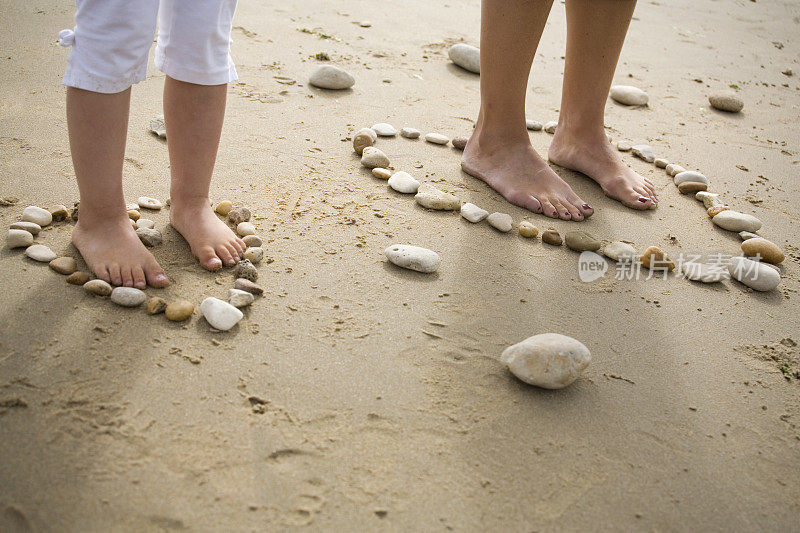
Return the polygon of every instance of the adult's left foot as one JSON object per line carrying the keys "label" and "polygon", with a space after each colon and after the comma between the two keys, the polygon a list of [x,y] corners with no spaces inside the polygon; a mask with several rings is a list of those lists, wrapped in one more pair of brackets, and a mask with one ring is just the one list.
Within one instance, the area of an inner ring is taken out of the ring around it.
{"label": "adult's left foot", "polygon": [[639,210],[655,209],[658,200],[653,183],[635,172],[622,161],[617,150],[610,143],[602,130],[598,134],[581,136],[575,135],[559,126],[548,150],[548,158],[552,163],[568,169],[580,172],[598,183],[606,195],[619,201],[628,207]]}
{"label": "adult's left foot", "polygon": [[246,248],[245,243],[237,237],[227,224],[218,218],[211,207],[208,198],[194,199],[190,201],[184,201],[173,197],[171,201],[170,214],[170,223],[186,240],[190,246],[193,254],[204,268],[211,271],[217,270],[224,265],[232,267],[241,257]]}

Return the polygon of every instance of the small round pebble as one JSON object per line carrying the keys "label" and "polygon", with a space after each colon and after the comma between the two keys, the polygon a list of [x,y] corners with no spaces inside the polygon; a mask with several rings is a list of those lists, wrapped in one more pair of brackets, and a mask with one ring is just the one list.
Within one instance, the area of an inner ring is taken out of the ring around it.
{"label": "small round pebble", "polygon": [[31,222],[23,221],[18,221],[20,222],[15,222],[10,225],[10,229],[17,229],[26,231],[30,233],[35,236],[41,233],[42,227],[35,223]]}
{"label": "small round pebble", "polygon": [[744,101],[733,91],[729,90],[723,90],[710,95],[708,99],[711,106],[719,110],[732,113],[738,113],[744,108]]}
{"label": "small round pebble", "polygon": [[458,150],[464,150],[470,138],[466,137],[455,137],[457,138],[453,138],[451,142],[454,148]]}
{"label": "small round pebble", "polygon": [[143,227],[136,230],[136,233],[140,240],[145,246],[150,247],[157,246],[163,242],[163,238],[161,232],[155,229]]}
{"label": "small round pebble", "polygon": [[237,225],[236,230],[237,234],[240,236],[254,235],[257,233],[254,225],[250,222],[242,222]]}
{"label": "small round pebble", "polygon": [[58,222],[64,221],[69,217],[69,213],[65,205],[59,205],[52,206],[49,210],[52,216],[52,220]]}
{"label": "small round pebble", "polygon": [[440,145],[445,145],[451,140],[447,136],[437,133],[429,133],[425,135],[425,140],[430,143]]}
{"label": "small round pebble", "polygon": [[227,331],[234,327],[244,316],[241,311],[227,302],[213,297],[208,297],[200,304],[200,310],[207,322],[214,328],[221,331]]}
{"label": "small round pebble", "polygon": [[380,179],[388,180],[392,176],[392,172],[387,169],[378,167],[371,170],[371,171],[374,176]]}
{"label": "small round pebble", "polygon": [[9,229],[6,240],[6,246],[11,249],[24,247],[27,248],[34,244],[34,237],[30,232],[20,229]]}
{"label": "small round pebble", "polygon": [[575,339],[564,335],[553,333],[546,333],[533,336],[505,349],[500,357],[502,361],[517,378],[529,384],[548,389],[558,389],[568,386],[576,380],[591,361],[591,355],[587,347]]}
{"label": "small round pebble", "polygon": [[247,247],[262,247],[263,243],[262,239],[256,235],[248,235],[242,238],[243,241]]}
{"label": "small round pebble", "polygon": [[544,243],[555,246],[561,246],[563,241],[558,231],[554,230],[546,230],[541,234],[541,239]]}
{"label": "small round pebble", "polygon": [[146,306],[147,314],[152,315],[163,313],[167,307],[167,302],[165,299],[158,297],[152,297],[147,300]]}
{"label": "small round pebble", "polygon": [[135,223],[135,228],[138,229],[144,228],[151,229],[155,229],[155,221],[149,219],[143,218],[139,218]]}
{"label": "small round pebble", "polygon": [[138,221],[139,220],[141,215],[139,211],[134,209],[135,210],[127,210],[128,217],[132,220],[134,221]]}
{"label": "small round pebble", "polygon": [[41,244],[34,244],[25,249],[26,256],[33,260],[48,263],[56,258],[57,254],[48,247]]}
{"label": "small round pebble", "polygon": [[586,232],[581,230],[567,231],[564,237],[564,241],[567,247],[575,251],[581,252],[586,251],[595,251],[600,250],[601,242]]}
{"label": "small round pebble", "polygon": [[410,139],[418,139],[422,133],[420,131],[414,128],[410,127],[403,127],[400,131],[400,135],[405,138]]}
{"label": "small round pebble", "polygon": [[770,241],[761,237],[756,237],[745,240],[741,244],[741,248],[744,255],[752,257],[760,257],[761,260],[774,264],[779,264],[784,261],[785,257],[784,253],[777,245]]}
{"label": "small round pebble", "polygon": [[655,166],[658,168],[666,168],[666,167],[669,163],[670,162],[666,159],[662,158],[656,158],[654,161]]}
{"label": "small round pebble", "polygon": [[678,185],[678,189],[681,194],[685,194],[694,193],[701,191],[706,191],[708,187],[707,183],[689,181],[685,181]]}
{"label": "small round pebble", "polygon": [[241,278],[237,278],[234,283],[234,288],[248,292],[257,296],[263,295],[263,288],[257,284],[247,279]]}
{"label": "small round pebble", "polygon": [[448,52],[448,56],[453,63],[468,71],[476,74],[480,74],[480,51],[477,47],[463,43],[458,43],[450,47]]}
{"label": "small round pebble", "polygon": [[727,209],[714,216],[711,221],[718,226],[729,231],[741,232],[742,231],[756,232],[761,228],[762,222],[754,216],[748,214],[742,213]]}
{"label": "small round pebble", "polygon": [[258,264],[263,260],[264,254],[264,250],[259,247],[248,247],[243,254],[243,258],[249,261],[254,264]]}
{"label": "small round pebble", "polygon": [[682,172],[686,171],[686,169],[679,165],[673,163],[669,163],[665,168],[667,174],[671,177],[673,177]]}
{"label": "small round pebble", "polygon": [[249,221],[251,217],[251,213],[249,209],[245,207],[239,207],[241,208],[232,209],[228,214],[228,220],[234,225],[238,226],[238,224]]}
{"label": "small round pebble", "polygon": [[684,171],[674,175],[673,180],[675,185],[679,185],[684,182],[692,182],[703,183],[708,184],[708,180],[706,176],[698,172],[694,171]]}
{"label": "small round pebble", "polygon": [[403,268],[425,273],[432,273],[437,271],[441,261],[439,255],[435,252],[431,250],[417,246],[396,244],[385,248],[385,255],[390,262],[398,266]]}
{"label": "small round pebble", "polygon": [[526,120],[526,127],[528,130],[535,131],[540,131],[544,128],[543,127],[542,123],[532,120]]}
{"label": "small round pebble", "polygon": [[510,214],[496,212],[491,214],[487,218],[487,222],[493,227],[499,231],[505,233],[511,231],[513,224],[513,220]]}
{"label": "small round pebble", "polygon": [[385,168],[390,166],[390,161],[386,154],[379,149],[374,147],[365,147],[362,153],[361,164],[369,169],[376,168]]}
{"label": "small round pebble", "polygon": [[245,259],[237,262],[234,268],[234,277],[246,279],[254,282],[257,281],[258,275],[258,270],[250,261]]}
{"label": "small round pebble", "polygon": [[218,203],[215,208],[215,212],[222,216],[227,216],[233,208],[232,201],[225,200]]}
{"label": "small round pebble", "polygon": [[351,74],[340,68],[332,65],[322,65],[315,68],[309,77],[309,84],[315,87],[332,90],[343,90],[352,87],[355,83],[355,79]]}
{"label": "small round pebble", "polygon": [[182,300],[169,303],[165,309],[165,315],[168,320],[178,322],[186,320],[191,317],[194,311],[194,304],[188,301]]}
{"label": "small round pebble", "polygon": [[633,145],[631,149],[633,155],[649,163],[653,163],[655,159],[655,155],[651,146],[645,144]]}
{"label": "small round pebble", "polygon": [[677,265],[667,256],[663,250],[655,246],[651,246],[646,249],[644,253],[640,258],[640,261],[643,266],[649,269],[662,268],[666,267],[668,271],[673,271]]}
{"label": "small round pebble", "polygon": [[245,291],[237,289],[229,289],[228,296],[228,302],[235,307],[240,308],[248,306],[254,302],[255,297],[252,293]]}
{"label": "small round pebble", "polygon": [[416,203],[426,208],[434,210],[459,210],[461,206],[460,200],[454,195],[447,193],[427,184],[423,184],[419,188],[415,196]]}
{"label": "small round pebble", "polygon": [[556,129],[558,125],[558,121],[550,121],[545,124],[543,128],[545,132],[550,134],[554,134]]}
{"label": "small round pebble", "polygon": [[84,290],[89,293],[99,296],[109,296],[112,292],[113,288],[110,284],[103,280],[98,279],[94,279],[86,282],[83,286]]}
{"label": "small round pebble", "polygon": [[378,136],[391,137],[395,136],[398,133],[395,127],[390,124],[386,123],[376,123],[371,128]]}
{"label": "small round pebble", "polygon": [[615,85],[610,88],[610,97],[614,100],[625,105],[634,106],[640,106],[647,105],[649,99],[646,92],[636,87],[627,85]]}
{"label": "small round pebble", "polygon": [[633,246],[622,241],[613,241],[603,247],[602,254],[617,262],[632,262],[638,259],[639,256]]}
{"label": "small round pebble", "polygon": [[416,194],[421,185],[419,181],[405,171],[398,171],[391,176],[387,183],[389,187],[398,192],[405,194]]}
{"label": "small round pebble", "polygon": [[111,301],[118,305],[125,307],[136,307],[144,303],[147,298],[146,294],[142,291],[136,288],[130,287],[115,287],[111,293]]}
{"label": "small round pebble", "polygon": [[490,213],[474,204],[470,203],[466,203],[461,206],[460,212],[461,216],[467,220],[472,223],[476,223],[481,221],[486,218]]}
{"label": "small round pebble", "polygon": [[91,279],[91,275],[89,273],[82,271],[77,271],[67,276],[66,281],[68,284],[75,285],[83,285]]}
{"label": "small round pebble", "polygon": [[518,230],[521,236],[528,238],[533,238],[537,237],[538,233],[538,228],[529,221],[521,221],[518,226]]}
{"label": "small round pebble", "polygon": [[42,227],[47,226],[53,222],[53,217],[51,213],[45,209],[35,206],[29,206],[23,209],[21,219],[25,222],[32,222]]}
{"label": "small round pebble", "polygon": [[71,275],[76,271],[77,267],[77,263],[75,259],[71,257],[58,257],[49,262],[50,268],[56,272],[63,275]]}
{"label": "small round pebble", "polygon": [[631,150],[632,149],[632,145],[633,144],[628,141],[618,141],[616,145],[617,149],[622,152],[626,152]]}
{"label": "small round pebble", "polygon": [[374,145],[375,140],[372,135],[374,131],[370,129],[363,129],[355,134],[352,142],[354,151],[359,155],[362,155],[364,148],[370,147]]}
{"label": "small round pebble", "polygon": [[775,289],[781,281],[780,275],[777,269],[766,264],[743,257],[733,257],[728,266],[728,271],[733,278],[751,288],[758,291],[769,291]]}
{"label": "small round pebble", "polygon": [[161,210],[163,207],[163,203],[157,199],[150,197],[142,196],[137,199],[137,203],[139,207],[152,210]]}

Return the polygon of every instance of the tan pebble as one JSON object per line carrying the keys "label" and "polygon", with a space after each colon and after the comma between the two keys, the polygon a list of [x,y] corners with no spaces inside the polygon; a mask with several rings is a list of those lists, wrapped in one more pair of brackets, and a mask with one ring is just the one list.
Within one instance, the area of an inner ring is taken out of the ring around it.
{"label": "tan pebble", "polygon": [[78,221],[79,211],[79,202],[75,202],[74,206],[71,212],[70,211],[70,216],[72,220],[77,222]]}
{"label": "tan pebble", "polygon": [[662,158],[656,158],[654,161],[655,166],[658,168],[666,168],[666,167],[669,163],[670,162],[666,159]]}
{"label": "tan pebble", "polygon": [[60,274],[69,275],[75,272],[77,268],[77,264],[75,259],[71,257],[58,257],[49,262],[49,265],[51,269]]}
{"label": "tan pebble", "polygon": [[538,228],[531,223],[527,221],[521,221],[518,226],[518,229],[521,236],[528,238],[535,238],[538,234]]}
{"label": "tan pebble", "polygon": [[746,239],[741,244],[742,252],[746,255],[752,257],[758,256],[764,261],[774,264],[778,264],[784,261],[785,255],[783,251],[775,244],[768,240],[761,237]]}
{"label": "tan pebble", "polygon": [[245,207],[241,207],[234,209],[230,210],[228,214],[228,219],[232,224],[237,225],[243,222],[249,221],[251,217],[251,211]]}
{"label": "tan pebble", "polygon": [[544,243],[549,244],[555,246],[561,246],[563,241],[558,231],[554,230],[547,230],[542,233],[541,238]]}
{"label": "tan pebble", "polygon": [[98,279],[94,279],[84,283],[83,288],[88,292],[100,296],[108,296],[112,293],[113,289],[111,285],[103,280]]}
{"label": "tan pebble", "polygon": [[392,172],[387,169],[378,167],[372,169],[372,174],[376,177],[380,179],[388,180],[392,176]]}
{"label": "tan pebble", "polygon": [[140,217],[140,212],[137,210],[128,210],[127,213],[130,220],[134,221],[138,221]]}
{"label": "tan pebble", "polygon": [[708,216],[712,218],[721,212],[729,209],[729,207],[727,206],[722,205],[720,206],[715,206],[708,209],[707,208],[707,212]]}
{"label": "tan pebble", "polygon": [[241,238],[247,247],[261,247],[263,243],[262,239],[256,235],[247,235]]}
{"label": "tan pebble", "polygon": [[183,321],[189,318],[193,314],[194,306],[191,302],[185,301],[177,301],[168,304],[165,310],[165,314],[168,319],[172,321]]}
{"label": "tan pebble", "polygon": [[257,284],[247,279],[241,278],[237,278],[234,283],[234,288],[248,292],[257,296],[263,295],[263,288]]}
{"label": "tan pebble", "polygon": [[59,204],[54,206],[50,208],[50,212],[54,221],[58,222],[66,220],[69,216],[69,212],[65,206]]}
{"label": "tan pebble", "polygon": [[256,264],[261,262],[264,256],[264,250],[259,247],[248,247],[243,254],[243,258],[250,261],[251,263]]}
{"label": "tan pebble", "polygon": [[66,278],[66,282],[73,285],[83,285],[91,279],[91,275],[89,273],[82,271],[76,271],[71,274]]}
{"label": "tan pebble", "polygon": [[167,307],[167,303],[165,299],[158,297],[152,297],[147,300],[146,308],[149,315],[153,315],[163,313]]}
{"label": "tan pebble", "polygon": [[362,155],[364,148],[373,146],[374,142],[373,138],[367,133],[357,133],[353,138],[353,146],[354,150],[358,155]]}
{"label": "tan pebble", "polygon": [[678,189],[681,194],[695,193],[701,191],[707,191],[708,185],[704,183],[698,182],[690,182],[683,182],[678,185]]}
{"label": "tan pebble", "polygon": [[651,246],[645,250],[644,254],[641,256],[640,261],[642,265],[649,269],[666,267],[668,271],[673,271],[676,266],[672,260],[666,256],[665,252],[656,246]]}
{"label": "tan pebble", "polygon": [[469,138],[467,137],[454,137],[451,142],[454,148],[458,150],[464,150],[468,142]]}
{"label": "tan pebble", "polygon": [[234,277],[247,279],[253,282],[257,281],[258,275],[258,271],[254,265],[247,259],[244,259],[238,262],[234,268]]}
{"label": "tan pebble", "polygon": [[227,216],[233,208],[232,202],[226,200],[219,203],[215,208],[215,212],[223,216]]}

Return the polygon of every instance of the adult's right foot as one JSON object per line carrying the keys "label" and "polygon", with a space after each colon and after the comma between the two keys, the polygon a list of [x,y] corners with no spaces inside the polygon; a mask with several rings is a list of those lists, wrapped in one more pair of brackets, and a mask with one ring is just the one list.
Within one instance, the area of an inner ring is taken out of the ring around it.
{"label": "adult's right foot", "polygon": [[96,277],[114,285],[140,288],[144,288],[148,285],[159,288],[167,285],[169,280],[153,256],[145,247],[136,234],[127,216],[93,220],[81,214],[72,234],[72,241]]}
{"label": "adult's right foot", "polygon": [[501,139],[488,135],[482,135],[478,127],[470,139],[462,155],[462,169],[468,174],[482,180],[513,204],[553,218],[581,221],[593,213],[593,209],[577,195],[567,183],[557,175],[532,147],[526,135],[515,140]]}

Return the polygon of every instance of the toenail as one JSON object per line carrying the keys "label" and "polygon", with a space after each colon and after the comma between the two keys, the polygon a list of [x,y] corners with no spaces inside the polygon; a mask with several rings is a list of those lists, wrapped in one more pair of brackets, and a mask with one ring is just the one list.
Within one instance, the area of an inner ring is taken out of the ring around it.
{"label": "toenail", "polygon": [[585,203],[582,206],[583,209],[592,209],[590,205]]}
{"label": "toenail", "polygon": [[558,214],[557,211],[553,211],[552,215],[555,216],[559,215]]}
{"label": "toenail", "polygon": [[644,197],[640,197],[638,200],[638,201],[643,203],[647,202],[648,199]]}

